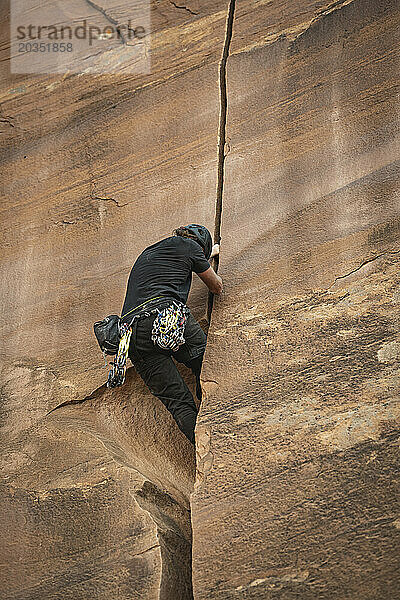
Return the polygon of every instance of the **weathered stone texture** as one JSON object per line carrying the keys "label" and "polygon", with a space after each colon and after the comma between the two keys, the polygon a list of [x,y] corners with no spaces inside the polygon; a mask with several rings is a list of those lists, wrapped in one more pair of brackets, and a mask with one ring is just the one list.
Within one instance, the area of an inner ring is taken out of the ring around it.
{"label": "weathered stone texture", "polygon": [[65,405],[46,416],[46,378],[42,371],[21,367],[2,370],[3,427],[2,432],[2,527],[1,560],[8,566],[2,577],[2,597],[9,599],[63,598],[133,598],[144,599],[181,597],[191,599],[191,537],[189,497],[194,477],[194,461],[190,446],[162,405],[146,390],[130,369],[124,388],[113,390],[101,388],[78,404]]}
{"label": "weathered stone texture", "polygon": [[[199,473],[193,503],[195,598],[296,598],[366,598],[391,597],[391,590],[398,589],[398,483],[395,475],[398,469],[399,373],[395,358],[383,363],[381,351],[398,338],[399,310],[392,300],[400,286],[400,270],[395,255],[389,255],[371,274],[357,277],[351,284],[344,280],[341,288],[294,296],[278,302],[263,297],[252,303],[238,302],[232,315],[218,314],[210,341],[209,360],[213,359],[213,381],[205,381],[206,397],[197,429]],[[229,354],[229,379],[226,358]]]}
{"label": "weathered stone texture", "polygon": [[194,595],[196,599],[365,599],[392,598],[400,590],[398,503],[399,372],[398,368],[400,221],[398,146],[399,130],[397,105],[399,6],[394,2],[354,2],[332,4],[331,10],[316,10],[312,17],[274,29],[274,2],[266,28],[254,29],[247,46],[236,47],[237,34],[251,18],[239,0],[236,9],[231,54],[227,65],[228,113],[220,270],[225,282],[224,296],[214,304],[203,378],[206,393],[197,426],[197,482],[192,498]]}
{"label": "weathered stone texture", "polygon": [[[69,381],[64,398],[81,398],[103,383],[104,376],[100,361],[95,365],[96,340],[87,333],[96,319],[121,308],[128,273],[139,252],[147,245],[167,235],[181,222],[203,222],[213,230],[217,132],[219,111],[218,86],[218,61],[225,33],[225,5],[213,9],[206,3],[198,16],[176,8],[168,1],[153,6],[154,46],[152,52],[152,73],[145,76],[10,76],[7,61],[2,62],[1,94],[4,135],[0,139],[2,178],[2,303],[8,306],[9,327],[3,324],[2,355],[23,363],[57,366],[59,378]],[[192,303],[200,317],[203,313],[206,295],[200,283],[195,287]],[[185,45],[177,34],[179,25],[197,33],[193,45]],[[9,23],[5,19],[3,26],[5,37]],[[157,44],[158,34],[163,36],[163,44]],[[7,48],[3,47],[1,57],[7,57]],[[66,359],[73,347],[73,357]],[[13,344],[8,342],[13,331]]]}
{"label": "weathered stone texture", "polygon": [[[215,302],[203,379],[206,393],[197,429],[197,485],[191,501],[194,538],[193,571],[195,600],[252,598],[370,600],[395,597],[399,586],[396,544],[400,527],[394,476],[398,451],[399,270],[398,57],[399,8],[395,1],[237,0],[228,72],[228,115],[223,208],[221,272],[225,282],[225,295]],[[125,387],[111,392],[102,386],[106,375],[92,331],[92,322],[121,308],[129,268],[139,252],[183,222],[202,222],[213,229],[217,169],[218,65],[224,40],[228,1],[152,2],[152,73],[141,76],[28,76],[8,74],[8,41],[0,46],[0,162],[2,170],[2,332],[1,353],[2,437],[1,441],[2,495],[2,597],[9,599],[190,600],[191,537],[189,499],[194,478],[194,461],[190,445],[160,403],[152,397],[131,369]],[[205,288],[195,284],[190,303],[199,319],[205,314]],[[130,12],[128,1],[101,1],[117,22]],[[105,24],[103,13],[84,1],[83,13]],[[0,6],[2,35],[6,41],[9,25],[6,3]],[[125,64],[122,47],[116,59]]]}
{"label": "weathered stone texture", "polygon": [[[191,544],[189,496],[195,478],[193,449],[164,408],[131,372],[124,388],[113,393],[102,387],[107,375],[92,329],[93,322],[121,309],[129,270],[143,247],[171,233],[174,228],[186,222],[203,222],[213,229],[218,115],[218,63],[225,32],[226,5],[202,1],[192,14],[165,0],[152,3],[151,73],[142,75],[63,75],[13,76],[9,74],[8,9],[5,2],[0,6],[2,31],[1,62],[0,162],[2,171],[1,291],[4,314],[1,322],[2,400],[3,546],[1,563],[8,565],[1,584],[1,597],[11,600],[87,598],[130,600],[191,598]],[[199,319],[205,314],[206,289],[197,281],[190,303]],[[129,2],[94,2],[118,21],[129,12]],[[80,18],[89,17],[107,25],[105,16],[89,3],[82,1]],[[63,403],[69,403],[47,416],[48,411]],[[79,2],[72,2],[70,10],[79,10]],[[123,63],[123,47],[117,57]]]}

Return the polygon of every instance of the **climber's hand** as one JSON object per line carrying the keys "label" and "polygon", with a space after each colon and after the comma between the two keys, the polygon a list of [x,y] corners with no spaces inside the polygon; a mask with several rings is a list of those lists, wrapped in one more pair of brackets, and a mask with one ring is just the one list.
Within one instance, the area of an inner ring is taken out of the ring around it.
{"label": "climber's hand", "polygon": [[212,258],[218,255],[220,251],[220,247],[219,244],[214,244],[212,248],[212,249],[211,253],[210,258]]}

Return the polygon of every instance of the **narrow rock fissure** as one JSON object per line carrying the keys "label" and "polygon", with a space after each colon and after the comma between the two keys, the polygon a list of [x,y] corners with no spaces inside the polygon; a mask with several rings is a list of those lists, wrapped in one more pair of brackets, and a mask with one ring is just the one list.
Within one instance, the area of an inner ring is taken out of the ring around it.
{"label": "narrow rock fissure", "polygon": [[92,393],[87,396],[83,398],[77,398],[72,400],[68,400],[61,403],[61,404],[57,405],[45,414],[44,417],[48,416],[55,411],[61,408],[68,406],[74,405],[78,405],[82,404],[88,400],[92,399],[94,398],[94,394],[100,390],[105,390],[105,383],[102,387],[101,385],[100,388],[96,388]]}
{"label": "narrow rock fissure", "polygon": [[192,15],[198,15],[199,13],[190,9],[190,8],[184,5],[179,5],[172,0],[170,0],[170,4],[171,4],[177,9],[179,9],[184,10],[188,12]]}
{"label": "narrow rock fissure", "polygon": [[[226,131],[228,102],[227,93],[227,78],[226,71],[232,37],[236,0],[230,0],[226,24],[225,36],[222,54],[219,66],[219,86],[220,108],[218,135],[218,152],[217,183],[214,226],[214,244],[220,244],[221,238],[221,226],[223,202],[224,176],[225,159],[228,152]],[[211,292],[208,294],[207,311],[207,321],[210,326],[213,307],[214,296]],[[220,259],[219,254],[213,259],[213,267],[217,273]]]}
{"label": "narrow rock fissure", "polygon": [[[227,99],[226,69],[232,36],[234,16],[236,0],[230,0],[227,19],[225,38],[221,60],[219,66],[220,113],[218,137],[218,152],[217,185],[214,230],[214,243],[220,243],[221,237],[221,229],[222,207],[224,180],[224,166],[226,154],[225,150],[226,144],[226,131],[227,109],[228,104]],[[207,312],[208,323],[210,323],[213,306],[213,294],[209,293],[208,297]],[[214,268],[217,273],[219,262],[219,254],[214,259]]]}
{"label": "narrow rock fissure", "polygon": [[[230,0],[227,17],[224,44],[221,59],[219,65],[219,85],[220,109],[218,135],[218,152],[217,183],[214,228],[214,244],[220,244],[221,238],[221,226],[223,202],[224,176],[225,158],[227,154],[226,148],[227,142],[226,130],[228,102],[227,93],[227,80],[226,71],[232,37],[236,0]],[[213,306],[214,295],[210,292],[208,295],[207,310],[207,321],[210,326]],[[214,271],[218,272],[219,262],[219,253],[213,260]]]}
{"label": "narrow rock fissure", "polygon": [[370,263],[386,255],[394,254],[398,254],[400,251],[388,250],[385,251],[375,256],[365,260],[357,267],[352,270],[346,274],[337,276],[330,286],[328,286],[327,290],[334,286],[336,282],[342,279],[346,278],[360,270],[365,266]]}
{"label": "narrow rock fissure", "polygon": [[[160,536],[160,543],[146,549],[143,553],[160,547],[163,555],[160,585],[160,599],[176,598],[176,589],[172,589],[179,580],[180,593],[187,595],[188,600],[194,597],[191,579],[191,558],[192,552],[191,541],[177,541],[180,536],[165,536],[165,523],[158,523]],[[218,155],[217,178],[214,229],[214,243],[220,243],[221,237],[221,226],[224,179],[224,166],[226,154],[226,127],[228,102],[227,97],[226,69],[232,36],[234,15],[236,0],[230,0],[227,17],[223,49],[219,67],[219,86],[220,110],[218,132]],[[61,408],[73,405],[80,405],[104,392],[107,386],[103,385],[84,398],[69,400],[58,405],[48,412],[45,417]],[[209,293],[207,305],[207,316],[210,323],[213,306],[213,295]],[[185,574],[185,569],[182,564],[177,568],[177,562],[182,561],[185,554],[187,555],[189,572]],[[104,14],[109,21],[116,25],[113,19],[103,12],[101,8],[90,0],[86,0],[89,4]],[[91,199],[108,200],[120,206],[114,198],[98,198],[92,189]],[[219,255],[213,259],[213,267],[217,273],[219,262]],[[152,510],[152,517],[157,521],[157,514]],[[190,528],[190,512],[188,512],[189,524]],[[184,548],[185,543],[188,544],[186,552]],[[180,5],[175,8],[184,8]],[[179,561],[175,559],[180,556]]]}

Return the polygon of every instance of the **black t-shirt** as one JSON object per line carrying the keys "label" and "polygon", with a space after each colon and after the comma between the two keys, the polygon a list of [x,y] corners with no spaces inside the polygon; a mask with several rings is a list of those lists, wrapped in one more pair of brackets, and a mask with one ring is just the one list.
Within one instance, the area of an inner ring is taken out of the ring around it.
{"label": "black t-shirt", "polygon": [[132,269],[128,280],[126,296],[122,310],[122,318],[130,311],[149,299],[160,296],[165,297],[171,297],[180,301],[186,303],[192,280],[192,272],[201,273],[207,270],[210,266],[201,247],[196,241],[178,236],[173,236],[162,240],[146,248],[137,259]]}

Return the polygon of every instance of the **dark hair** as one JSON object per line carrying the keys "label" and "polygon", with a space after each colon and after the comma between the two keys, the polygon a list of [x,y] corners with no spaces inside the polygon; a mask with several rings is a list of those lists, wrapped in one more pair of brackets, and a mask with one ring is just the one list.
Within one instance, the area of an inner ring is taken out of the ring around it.
{"label": "dark hair", "polygon": [[185,237],[191,239],[195,241],[200,245],[203,250],[208,261],[212,252],[212,239],[211,235],[209,231],[205,226],[192,223],[186,226],[175,229],[173,233],[177,236]]}
{"label": "dark hair", "polygon": [[193,233],[189,231],[184,227],[179,227],[173,231],[173,235],[188,238],[193,240],[197,242],[199,242],[197,236]]}

